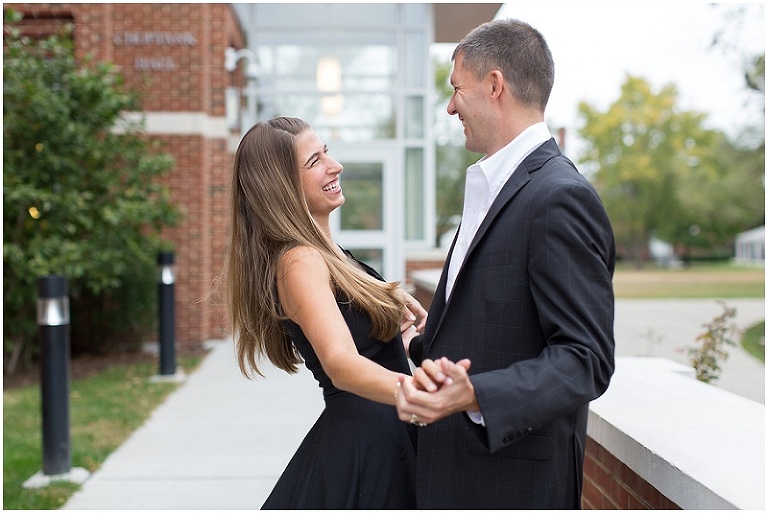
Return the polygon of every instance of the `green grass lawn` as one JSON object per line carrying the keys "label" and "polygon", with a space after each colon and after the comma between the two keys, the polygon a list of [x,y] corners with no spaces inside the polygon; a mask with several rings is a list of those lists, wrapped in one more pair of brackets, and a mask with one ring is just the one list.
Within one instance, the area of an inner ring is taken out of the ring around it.
{"label": "green grass lawn", "polygon": [[765,320],[747,329],[744,333],[742,339],[742,345],[747,352],[764,363],[765,361]]}
{"label": "green grass lawn", "polygon": [[688,268],[674,269],[661,269],[649,267],[645,269],[637,269],[627,266],[618,266],[614,275],[614,288],[617,299],[682,298],[715,298],[719,299],[738,298],[757,298],[765,296],[765,272],[763,268],[734,266],[725,264],[695,265]]}
{"label": "green grass lawn", "polygon": [[[114,366],[88,378],[72,381],[70,385],[70,445],[73,468],[81,467],[92,472],[136,429],[141,426],[151,413],[178,385],[171,383],[150,383],[149,378],[157,373],[157,363],[148,362]],[[40,387],[36,385],[7,390],[3,394],[3,510],[28,509],[59,509],[80,486],[69,483],[57,483],[41,489],[23,489],[22,483],[42,469],[42,431]],[[201,360],[200,356],[181,357],[178,364],[185,369],[193,369]]]}

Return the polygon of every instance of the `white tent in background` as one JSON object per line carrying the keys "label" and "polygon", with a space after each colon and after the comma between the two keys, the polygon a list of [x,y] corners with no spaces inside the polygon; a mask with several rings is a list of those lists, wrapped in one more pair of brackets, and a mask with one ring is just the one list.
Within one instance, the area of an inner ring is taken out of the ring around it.
{"label": "white tent in background", "polygon": [[765,265],[765,225],[743,232],[737,235],[735,243],[735,263]]}

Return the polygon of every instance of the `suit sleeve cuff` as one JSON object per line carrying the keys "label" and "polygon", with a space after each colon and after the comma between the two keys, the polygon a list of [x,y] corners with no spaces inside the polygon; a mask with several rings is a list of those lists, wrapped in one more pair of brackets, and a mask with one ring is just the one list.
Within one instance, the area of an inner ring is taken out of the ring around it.
{"label": "suit sleeve cuff", "polygon": [[421,365],[423,358],[423,345],[424,335],[418,335],[412,339],[409,345],[409,356],[412,362],[417,366]]}

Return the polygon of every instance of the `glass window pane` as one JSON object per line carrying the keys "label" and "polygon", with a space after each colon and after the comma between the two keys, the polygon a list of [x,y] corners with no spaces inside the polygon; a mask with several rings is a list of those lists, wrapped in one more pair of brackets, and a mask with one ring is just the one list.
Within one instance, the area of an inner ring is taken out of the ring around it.
{"label": "glass window pane", "polygon": [[426,24],[427,15],[428,11],[426,10],[432,8],[431,4],[415,3],[403,3],[405,21],[407,25],[414,26],[412,25],[421,26]]}
{"label": "glass window pane", "polygon": [[382,163],[345,162],[341,180],[345,202],[340,209],[341,229],[346,230],[383,230],[383,167]]}
{"label": "glass window pane", "polygon": [[424,150],[421,148],[406,148],[405,184],[405,232],[407,240],[423,240],[425,236],[424,224],[425,220],[424,209]]}
{"label": "glass window pane", "polygon": [[378,3],[348,4],[314,3],[293,4],[289,3],[259,3],[254,5],[256,13],[255,17],[258,26],[279,26],[283,25],[294,26],[298,25],[314,27],[328,25],[353,27],[393,25],[397,22],[398,4]]}
{"label": "glass window pane", "polygon": [[381,248],[356,248],[352,249],[346,248],[359,260],[373,268],[383,276],[385,273],[383,262],[383,252]]}
{"label": "glass window pane", "polygon": [[259,119],[283,115],[302,117],[314,126],[321,137],[348,142],[363,142],[394,139],[396,122],[393,92],[396,88],[396,47],[383,44],[335,47],[328,45],[269,44],[258,47],[261,72],[258,83]]}
{"label": "glass window pane", "polygon": [[259,119],[265,119],[277,116],[289,116],[300,117],[312,125],[318,136],[329,141],[362,142],[391,139],[395,138],[394,100],[390,94],[332,94],[324,95],[314,93],[272,94],[262,94],[258,97],[259,111]]}
{"label": "glass window pane", "polygon": [[393,46],[377,45],[338,47],[327,45],[263,45],[259,47],[258,56],[260,71],[260,86],[264,89],[271,89],[279,91],[294,90],[314,90],[320,86],[318,69],[323,67],[322,63],[330,61],[335,63],[340,87],[345,90],[380,91],[389,91],[395,87],[396,75],[396,53]]}
{"label": "glass window pane", "polygon": [[426,43],[424,33],[420,31],[406,31],[405,62],[405,82],[407,87],[416,87],[420,88],[425,87],[426,81],[427,69],[426,50],[428,46]]}
{"label": "glass window pane", "polygon": [[406,98],[405,117],[405,134],[406,138],[413,138],[420,139],[424,137],[423,97],[419,96],[410,96]]}

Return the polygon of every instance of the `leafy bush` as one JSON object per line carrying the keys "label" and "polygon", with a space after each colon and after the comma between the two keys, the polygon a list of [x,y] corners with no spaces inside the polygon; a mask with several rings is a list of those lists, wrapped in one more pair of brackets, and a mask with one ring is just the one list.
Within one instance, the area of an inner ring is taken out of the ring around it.
{"label": "leafy bush", "polygon": [[155,289],[149,293],[149,281],[156,283],[156,254],[164,247],[160,239],[161,228],[175,223],[179,214],[171,202],[169,191],[155,179],[173,168],[173,158],[143,133],[143,121],[130,121],[122,113],[141,111],[139,99],[133,92],[125,91],[123,80],[110,63],[75,60],[71,36],[67,33],[37,41],[21,36],[13,27],[19,16],[9,9],[4,15],[3,85],[4,131],[3,151],[4,371],[13,372],[19,362],[36,354],[36,284],[38,277],[56,273],[68,278],[73,320],[73,351],[107,346],[148,319],[154,307]]}
{"label": "leafy bush", "polygon": [[707,383],[719,379],[721,370],[720,363],[728,358],[728,353],[724,346],[736,346],[735,338],[739,333],[737,326],[728,320],[736,316],[736,309],[727,307],[723,301],[717,301],[723,306],[723,313],[715,317],[711,322],[704,325],[706,330],[697,337],[698,346],[687,349],[698,380]]}

